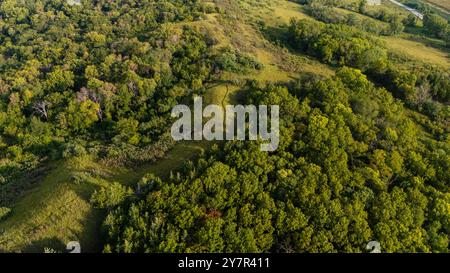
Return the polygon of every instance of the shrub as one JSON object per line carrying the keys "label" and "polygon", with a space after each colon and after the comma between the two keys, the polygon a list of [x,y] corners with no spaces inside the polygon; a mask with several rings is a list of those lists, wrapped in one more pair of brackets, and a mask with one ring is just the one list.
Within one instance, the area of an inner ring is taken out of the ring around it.
{"label": "shrub", "polygon": [[11,210],[10,208],[4,207],[0,207],[0,220],[3,220],[4,219],[10,214]]}
{"label": "shrub", "polygon": [[94,192],[91,198],[91,202],[100,208],[111,208],[116,206],[121,203],[129,196],[134,192],[129,188],[120,184],[121,183],[114,182],[114,183],[105,188],[102,188],[98,191]]}
{"label": "shrub", "polygon": [[74,157],[82,156],[87,154],[86,150],[81,144],[75,143],[69,143],[65,145],[63,152],[63,158],[67,158]]}
{"label": "shrub", "polygon": [[247,72],[251,70],[259,70],[263,68],[263,65],[250,56],[243,54],[230,48],[223,48],[220,52],[216,58],[215,63],[218,68],[225,71],[233,72],[238,73]]}

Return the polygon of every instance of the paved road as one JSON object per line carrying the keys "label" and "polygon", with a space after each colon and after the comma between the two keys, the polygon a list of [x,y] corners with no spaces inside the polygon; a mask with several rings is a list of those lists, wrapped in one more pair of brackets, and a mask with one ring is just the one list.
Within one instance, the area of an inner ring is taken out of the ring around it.
{"label": "paved road", "polygon": [[409,7],[395,0],[388,0],[391,2],[407,10],[422,20],[423,20],[423,14],[418,11],[415,9]]}

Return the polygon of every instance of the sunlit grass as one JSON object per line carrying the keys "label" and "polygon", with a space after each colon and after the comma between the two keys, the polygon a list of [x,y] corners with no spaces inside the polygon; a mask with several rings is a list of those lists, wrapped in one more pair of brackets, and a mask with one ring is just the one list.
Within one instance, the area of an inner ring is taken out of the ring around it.
{"label": "sunlit grass", "polygon": [[386,41],[386,46],[395,52],[405,54],[409,59],[416,60],[427,63],[434,64],[450,69],[450,62],[449,53],[430,46],[426,46],[425,44],[418,42],[402,38],[396,37],[383,37],[382,39]]}

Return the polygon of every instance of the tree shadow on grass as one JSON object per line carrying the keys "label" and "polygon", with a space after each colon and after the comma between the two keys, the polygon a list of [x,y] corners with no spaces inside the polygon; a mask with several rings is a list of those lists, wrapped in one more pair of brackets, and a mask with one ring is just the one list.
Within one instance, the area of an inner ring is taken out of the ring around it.
{"label": "tree shadow on grass", "polygon": [[55,237],[51,238],[47,238],[39,240],[33,242],[29,245],[24,248],[22,252],[27,253],[44,253],[45,249],[48,248],[58,252],[66,252],[66,245],[59,239]]}
{"label": "tree shadow on grass", "polygon": [[264,38],[269,41],[277,45],[285,47],[291,51],[292,51],[288,42],[289,38],[289,33],[287,24],[283,26],[279,26],[275,27],[269,26],[271,27],[265,27],[261,29],[261,32]]}

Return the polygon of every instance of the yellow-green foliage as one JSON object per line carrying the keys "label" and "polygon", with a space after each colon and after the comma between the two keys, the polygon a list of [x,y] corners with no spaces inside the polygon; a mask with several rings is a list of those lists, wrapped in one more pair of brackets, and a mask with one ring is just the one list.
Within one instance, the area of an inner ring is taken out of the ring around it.
{"label": "yellow-green foliage", "polygon": [[[97,163],[94,157],[87,156],[52,163],[52,170],[37,184],[35,188],[24,194],[13,207],[9,216],[0,222],[0,252],[10,252],[31,251],[42,252],[48,247],[57,250],[65,250],[65,244],[70,241],[80,241],[83,251],[97,251],[101,249],[100,228],[105,212],[94,208],[89,201],[93,191],[114,182],[118,182],[124,185],[131,186],[149,172],[158,176],[167,177],[186,162],[211,146],[210,142],[183,142],[176,145],[166,156],[155,164],[145,164],[135,169],[123,168],[113,168]],[[300,5],[284,0],[240,0],[238,1],[217,1],[214,6],[222,10],[222,13],[208,14],[201,20],[185,23],[168,23],[167,28],[178,30],[187,24],[206,31],[216,42],[216,49],[229,46],[253,57],[263,64],[263,69],[244,74],[223,73],[220,84],[211,86],[206,90],[205,101],[209,103],[223,104],[235,102],[235,95],[240,89],[240,84],[249,79],[255,79],[261,82],[289,81],[305,71],[326,76],[334,75],[333,69],[310,58],[290,52],[268,41],[259,28],[258,22],[262,21],[268,26],[275,27],[289,23],[291,18],[301,19],[310,17],[303,13]],[[450,68],[450,64],[447,54],[435,48],[428,47],[421,43],[401,38],[385,37],[388,47],[397,52],[403,53],[413,59],[436,64]]]}

